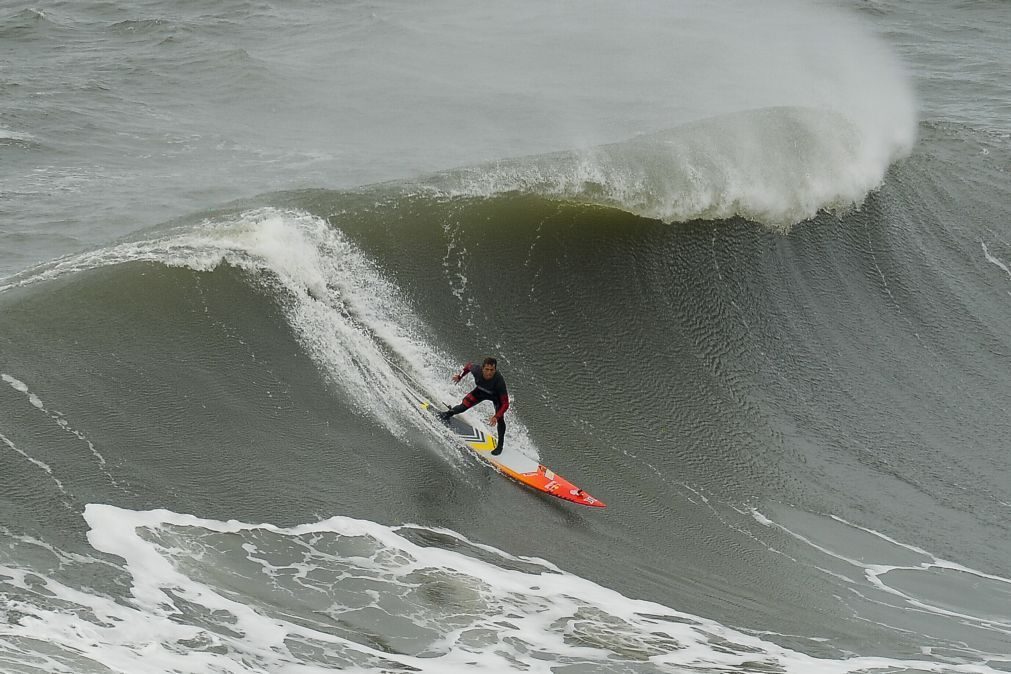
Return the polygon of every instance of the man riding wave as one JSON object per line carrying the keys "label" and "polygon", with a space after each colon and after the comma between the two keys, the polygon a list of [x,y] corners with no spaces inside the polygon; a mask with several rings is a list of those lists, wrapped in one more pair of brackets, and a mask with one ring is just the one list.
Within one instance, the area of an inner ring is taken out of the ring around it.
{"label": "man riding wave", "polygon": [[446,422],[453,416],[470,408],[482,401],[489,400],[494,404],[495,412],[488,420],[489,425],[496,426],[498,433],[497,447],[490,454],[499,455],[503,450],[506,427],[504,415],[510,404],[505,380],[497,370],[497,359],[488,356],[480,366],[468,362],[459,373],[453,375],[452,379],[456,384],[469,374],[473,375],[475,382],[475,388],[462,399],[461,403],[439,414],[439,418]]}

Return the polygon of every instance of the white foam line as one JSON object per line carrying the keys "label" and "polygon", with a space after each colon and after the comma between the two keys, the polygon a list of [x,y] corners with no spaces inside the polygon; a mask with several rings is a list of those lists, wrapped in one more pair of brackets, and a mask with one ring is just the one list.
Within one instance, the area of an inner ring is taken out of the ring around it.
{"label": "white foam line", "polygon": [[99,564],[114,569],[120,568],[111,561],[62,550],[48,542],[22,533],[16,533],[5,527],[0,527],[0,534],[9,539],[25,545],[34,546],[45,550],[58,560],[61,567],[68,563],[87,564]]}
{"label": "white foam line", "polygon": [[830,515],[829,517],[845,525],[875,536],[895,545],[930,558],[932,562],[928,567],[935,567],[958,571],[1007,584],[1011,584],[1011,579],[986,573],[946,560],[941,559],[925,550],[912,545],[900,542],[882,533],[855,524],[835,515]]}
{"label": "white foam line", "polygon": [[[0,440],[10,448],[34,465],[46,473],[51,478],[58,488],[65,496],[70,497],[70,495],[64,487],[62,483],[54,474],[50,466],[43,462],[31,456],[19,448],[8,438],[4,434],[0,433]],[[65,505],[70,506],[65,501]]]}
{"label": "white foam line", "polygon": [[157,261],[156,254],[143,244],[122,244],[113,248],[64,257],[29,269],[4,279],[4,283],[0,287],[0,293],[10,290],[60,278],[64,276],[118,263],[133,261]]}
{"label": "white foam line", "polygon": [[114,486],[121,486],[106,468],[106,460],[89,439],[81,432],[71,427],[62,413],[56,410],[49,410],[39,396],[33,393],[25,383],[7,374],[1,374],[0,378],[17,391],[27,395],[30,403],[49,417],[61,428],[86,444],[90,452],[97,461],[101,470]]}
{"label": "white foam line", "polygon": [[998,258],[990,253],[985,243],[981,240],[981,246],[987,261],[1002,269],[1011,279],[1011,269],[1003,262]]}
{"label": "white foam line", "polygon": [[6,128],[0,127],[0,139],[8,139],[18,141],[28,141],[33,140],[33,136],[27,133],[12,131]]}
{"label": "white foam line", "polygon": [[[882,574],[892,570],[905,569],[928,568],[923,565],[916,567],[909,567],[873,564],[866,564],[857,560],[835,552],[802,535],[795,532],[763,515],[756,509],[751,509],[752,514],[756,521],[765,526],[777,528],[815,549],[827,555],[845,562],[855,567],[863,569],[870,573],[864,573],[869,582],[875,582],[871,575]],[[927,556],[931,555],[923,553]]]}
{"label": "white foam line", "polygon": [[919,553],[931,559],[915,566],[890,565],[865,563],[828,549],[772,520],[753,509],[752,514],[759,523],[777,528],[826,555],[847,563],[864,571],[864,576],[871,585],[886,593],[899,597],[910,605],[934,614],[964,619],[976,624],[992,628],[1006,634],[1011,634],[1011,622],[1007,623],[983,618],[950,610],[924,602],[887,585],[880,577],[892,571],[924,571],[935,568],[964,572],[981,578],[985,578],[1005,583],[1011,582],[1007,579],[971,569],[950,561],[940,559],[933,555],[916,547],[900,543],[878,532],[854,525],[834,516],[831,518],[867,533],[873,534],[895,545]]}

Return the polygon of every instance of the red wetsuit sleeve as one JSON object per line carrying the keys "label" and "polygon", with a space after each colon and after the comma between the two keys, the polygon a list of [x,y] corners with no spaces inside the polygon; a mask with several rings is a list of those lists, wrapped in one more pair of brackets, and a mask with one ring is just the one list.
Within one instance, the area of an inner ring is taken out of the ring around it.
{"label": "red wetsuit sleeve", "polygon": [[502,419],[505,413],[509,407],[509,397],[507,393],[503,393],[500,398],[500,405],[496,411],[495,415],[496,419]]}
{"label": "red wetsuit sleeve", "polygon": [[460,374],[460,378],[462,379],[468,375],[471,371],[472,366],[472,362],[467,362],[463,367],[463,369]]}

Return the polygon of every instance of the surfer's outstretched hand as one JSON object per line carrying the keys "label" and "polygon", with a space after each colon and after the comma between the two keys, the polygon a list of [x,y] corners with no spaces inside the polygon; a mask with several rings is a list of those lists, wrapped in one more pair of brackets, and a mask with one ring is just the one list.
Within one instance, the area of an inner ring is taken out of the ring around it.
{"label": "surfer's outstretched hand", "polygon": [[491,426],[496,426],[497,424],[497,419],[495,415],[493,415],[488,418],[487,423]]}
{"label": "surfer's outstretched hand", "polygon": [[461,375],[459,373],[455,374],[451,377],[451,378],[454,383],[458,383],[461,379]]}

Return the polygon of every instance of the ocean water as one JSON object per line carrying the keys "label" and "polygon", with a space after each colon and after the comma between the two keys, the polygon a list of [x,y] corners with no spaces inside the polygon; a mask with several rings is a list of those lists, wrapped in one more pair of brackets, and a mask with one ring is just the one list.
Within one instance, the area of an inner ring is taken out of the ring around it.
{"label": "ocean water", "polygon": [[[0,672],[271,672],[832,673],[1011,672],[1011,39],[1007,2],[883,1],[428,3],[218,0],[115,2],[0,3]],[[609,504],[606,509],[583,508],[528,490],[471,456],[408,401],[405,386],[451,402],[467,392],[448,378],[463,362],[495,354],[512,393],[508,442]]]}

